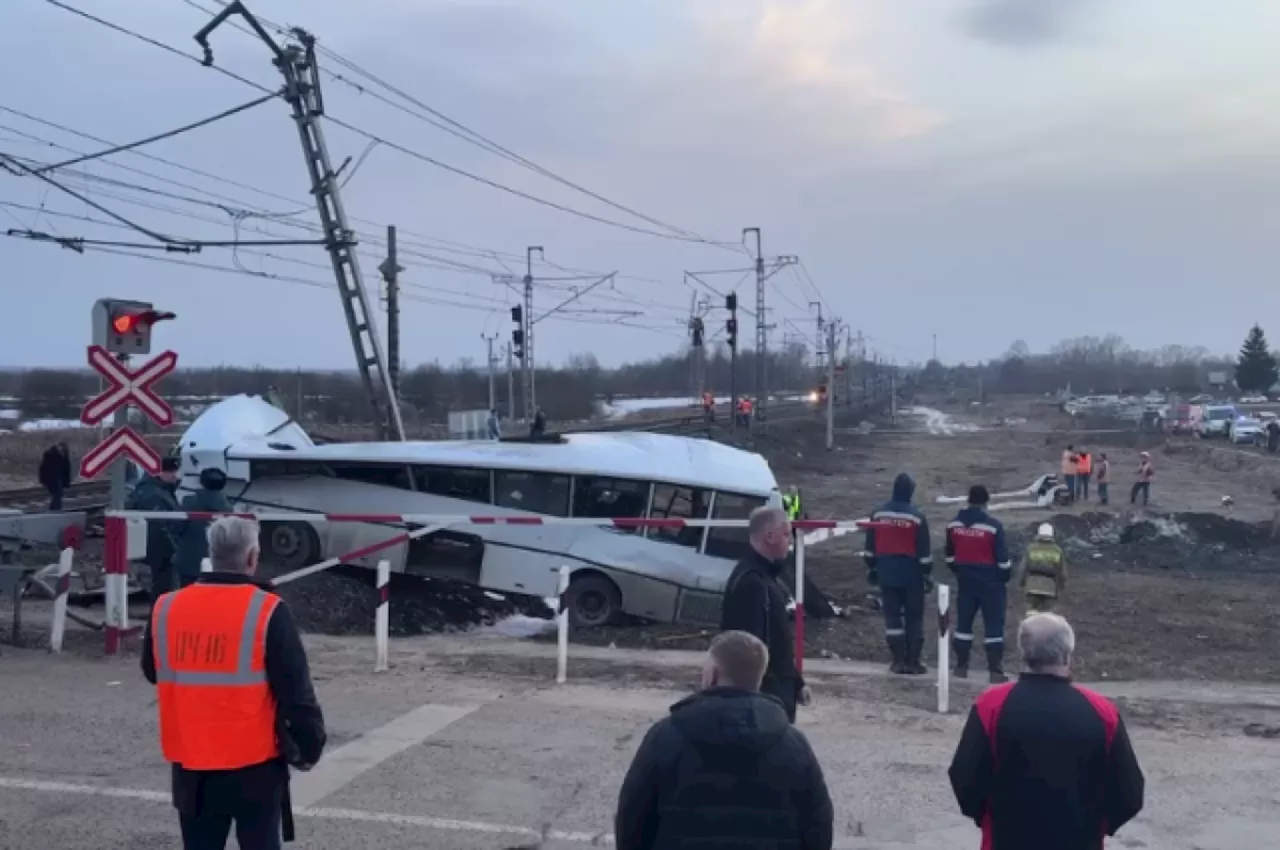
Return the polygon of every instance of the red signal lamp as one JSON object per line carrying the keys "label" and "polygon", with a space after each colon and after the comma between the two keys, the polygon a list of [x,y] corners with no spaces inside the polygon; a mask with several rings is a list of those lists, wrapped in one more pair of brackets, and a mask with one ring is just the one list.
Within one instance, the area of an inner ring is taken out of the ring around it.
{"label": "red signal lamp", "polygon": [[175,319],[175,314],[170,312],[161,312],[153,310],[146,311],[123,313],[113,318],[112,323],[113,330],[119,335],[123,335],[143,330],[159,321]]}

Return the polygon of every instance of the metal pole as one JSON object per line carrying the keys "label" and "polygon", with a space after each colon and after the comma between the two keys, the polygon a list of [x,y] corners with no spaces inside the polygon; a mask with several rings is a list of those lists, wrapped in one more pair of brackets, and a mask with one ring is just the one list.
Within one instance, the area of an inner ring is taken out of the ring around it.
{"label": "metal pole", "polygon": [[540,246],[529,246],[526,250],[526,274],[524,278],[524,306],[523,313],[524,335],[524,413],[526,420],[532,421],[536,410],[536,391],[535,384],[536,368],[534,354],[533,284],[532,257],[535,251],[542,257],[544,249]]}
{"label": "metal pole", "polygon": [[513,347],[509,342],[506,346],[507,374],[507,416],[509,421],[515,421],[514,369],[513,366]]}
{"label": "metal pole", "polygon": [[[110,478],[109,503],[112,510],[123,510],[126,497],[126,472],[128,460],[124,457],[120,457],[112,462],[110,470]],[[123,405],[115,411],[113,422],[113,433],[128,425],[128,405]],[[124,354],[118,354],[117,359],[124,369],[128,368],[129,356]]]}
{"label": "metal pole", "polygon": [[493,344],[498,336],[486,336],[482,334],[482,338],[486,341],[487,345],[488,398],[488,406],[489,410],[496,410],[495,377],[494,369],[495,359],[493,351]]}
{"label": "metal pole", "polygon": [[834,442],[834,409],[835,351],[836,321],[832,321],[827,327],[828,338],[827,343],[828,364],[827,375],[826,406],[826,449],[832,450]]}
{"label": "metal pole", "polygon": [[400,394],[400,318],[398,273],[401,269],[397,262],[397,251],[396,228],[393,224],[387,227],[387,258],[380,268],[387,285],[387,306],[388,328],[387,332],[388,362],[388,376],[392,393],[398,405]]}
{"label": "metal pole", "polygon": [[754,232],[756,239],[756,336],[755,355],[756,359],[755,378],[755,402],[751,424],[765,419],[765,411],[767,404],[766,371],[765,362],[767,355],[765,289],[765,277],[761,229],[757,227],[743,229],[743,235]]}

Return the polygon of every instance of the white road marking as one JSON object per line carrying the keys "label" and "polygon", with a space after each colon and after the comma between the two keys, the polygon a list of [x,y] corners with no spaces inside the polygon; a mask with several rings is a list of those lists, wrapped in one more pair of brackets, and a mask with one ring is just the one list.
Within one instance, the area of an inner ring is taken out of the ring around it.
{"label": "white road marking", "polygon": [[291,784],[292,801],[298,810],[304,810],[336,792],[359,776],[391,757],[421,743],[453,723],[473,713],[487,703],[478,702],[460,705],[426,704],[326,754],[315,768],[306,773],[294,772]]}
{"label": "white road marking", "polygon": [[[296,817],[309,819],[351,821],[401,826],[412,826],[445,831],[522,836],[546,842],[550,840],[610,847],[615,842],[611,829],[594,832],[550,830],[545,832],[527,827],[465,820],[337,808],[311,808],[294,812]],[[53,781],[0,777],[0,789],[101,797],[171,804],[171,796],[169,792],[101,786]],[[916,845],[870,844],[863,838],[837,838],[833,846],[834,850],[870,850],[874,847],[886,850],[891,847],[912,847]],[[939,843],[939,847],[955,845]]]}

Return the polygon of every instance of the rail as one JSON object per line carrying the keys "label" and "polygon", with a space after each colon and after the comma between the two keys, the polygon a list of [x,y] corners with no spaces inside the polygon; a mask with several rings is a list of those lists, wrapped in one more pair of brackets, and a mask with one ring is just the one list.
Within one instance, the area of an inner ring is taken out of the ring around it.
{"label": "rail", "polygon": [[[47,503],[49,499],[49,492],[42,486],[0,490],[0,506],[15,508],[40,503]],[[110,485],[108,481],[84,481],[74,483],[64,491],[64,505],[70,506],[69,502],[76,502],[85,498],[103,496],[109,493]]]}

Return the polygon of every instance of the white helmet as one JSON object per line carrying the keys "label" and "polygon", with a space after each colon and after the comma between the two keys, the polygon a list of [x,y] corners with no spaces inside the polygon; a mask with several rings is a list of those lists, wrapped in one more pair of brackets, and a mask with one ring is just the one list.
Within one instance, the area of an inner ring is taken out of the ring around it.
{"label": "white helmet", "polygon": [[1043,539],[1052,540],[1054,536],[1054,531],[1052,525],[1048,523],[1042,523],[1037,530],[1037,537]]}

